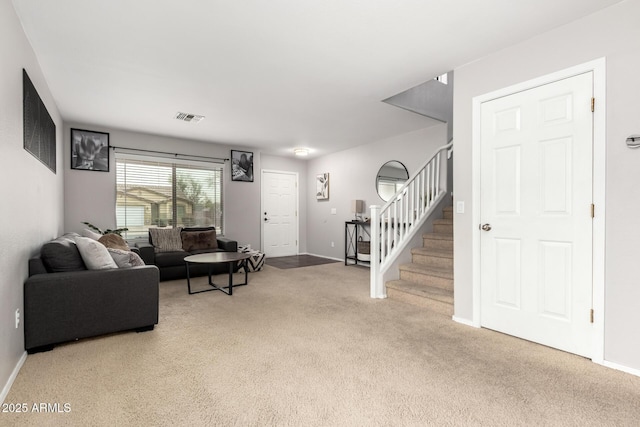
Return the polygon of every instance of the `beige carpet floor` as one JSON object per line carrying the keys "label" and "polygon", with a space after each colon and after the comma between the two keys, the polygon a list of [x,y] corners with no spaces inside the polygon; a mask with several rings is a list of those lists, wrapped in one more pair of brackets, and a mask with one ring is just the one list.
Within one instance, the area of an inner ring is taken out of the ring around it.
{"label": "beige carpet floor", "polygon": [[0,414],[0,426],[379,426],[466,425],[511,426],[517,425],[640,426],[640,378],[594,364],[588,360],[491,331],[464,326],[420,308],[389,300],[369,299],[368,270],[334,263],[288,270],[266,266],[264,270],[250,275],[250,285],[236,289],[232,298],[217,291],[188,296],[184,280],[160,283],[160,323],[153,332],[123,333],[56,346],[53,351],[29,356],[4,403],[57,403],[70,412]]}

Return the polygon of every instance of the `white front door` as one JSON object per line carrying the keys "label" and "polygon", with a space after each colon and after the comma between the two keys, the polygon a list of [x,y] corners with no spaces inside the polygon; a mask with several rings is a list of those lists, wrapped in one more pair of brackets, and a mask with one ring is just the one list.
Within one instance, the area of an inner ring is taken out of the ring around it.
{"label": "white front door", "polygon": [[481,217],[483,228],[480,241],[481,312],[480,319],[482,326],[583,356],[591,357],[593,332],[590,316],[592,305],[592,239],[593,115],[591,109],[593,74],[589,72],[483,103],[481,107]]}
{"label": "white front door", "polygon": [[294,255],[298,255],[298,223],[297,208],[298,204],[297,173],[274,171],[262,171],[262,218],[263,250],[267,257],[274,257]]}

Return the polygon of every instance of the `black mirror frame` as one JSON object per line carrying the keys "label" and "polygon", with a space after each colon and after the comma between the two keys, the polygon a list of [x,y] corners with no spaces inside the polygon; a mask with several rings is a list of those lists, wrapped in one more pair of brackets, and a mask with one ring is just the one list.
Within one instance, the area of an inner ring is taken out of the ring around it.
{"label": "black mirror frame", "polygon": [[[391,160],[384,163],[380,168],[376,176],[375,185],[376,191],[378,195],[383,201],[387,202],[384,197],[380,194],[380,187],[379,185],[381,176],[383,176],[381,173],[383,169],[391,163],[395,163],[399,165],[404,169],[405,175],[404,182],[409,179],[409,174],[407,169],[405,165],[401,162],[397,160]],[[399,177],[389,177],[392,178],[396,178],[398,181],[403,179]],[[399,166],[398,168],[400,170]]]}

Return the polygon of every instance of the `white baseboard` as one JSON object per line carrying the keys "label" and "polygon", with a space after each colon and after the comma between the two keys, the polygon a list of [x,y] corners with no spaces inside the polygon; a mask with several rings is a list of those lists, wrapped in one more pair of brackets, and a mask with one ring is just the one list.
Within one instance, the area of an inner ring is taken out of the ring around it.
{"label": "white baseboard", "polygon": [[0,404],[4,403],[4,401],[8,394],[20,370],[27,358],[27,352],[25,351],[18,362],[9,378],[8,378],[7,382],[3,388],[0,397]]}
{"label": "white baseboard", "polygon": [[640,369],[636,369],[621,365],[611,362],[609,362],[605,360],[602,364],[604,366],[617,370],[621,371],[640,377]]}
{"label": "white baseboard", "polygon": [[452,316],[452,320],[458,323],[468,326],[476,328],[478,327],[471,321],[467,319],[460,318],[455,316]]}

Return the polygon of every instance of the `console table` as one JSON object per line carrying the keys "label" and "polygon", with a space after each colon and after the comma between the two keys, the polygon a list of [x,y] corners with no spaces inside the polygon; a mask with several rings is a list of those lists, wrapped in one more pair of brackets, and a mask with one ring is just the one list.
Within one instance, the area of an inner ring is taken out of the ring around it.
{"label": "console table", "polygon": [[348,261],[352,261],[351,265],[363,264],[368,266],[370,262],[358,259],[357,245],[360,237],[370,239],[369,229],[370,223],[366,221],[353,220],[345,222],[345,265],[350,265]]}

